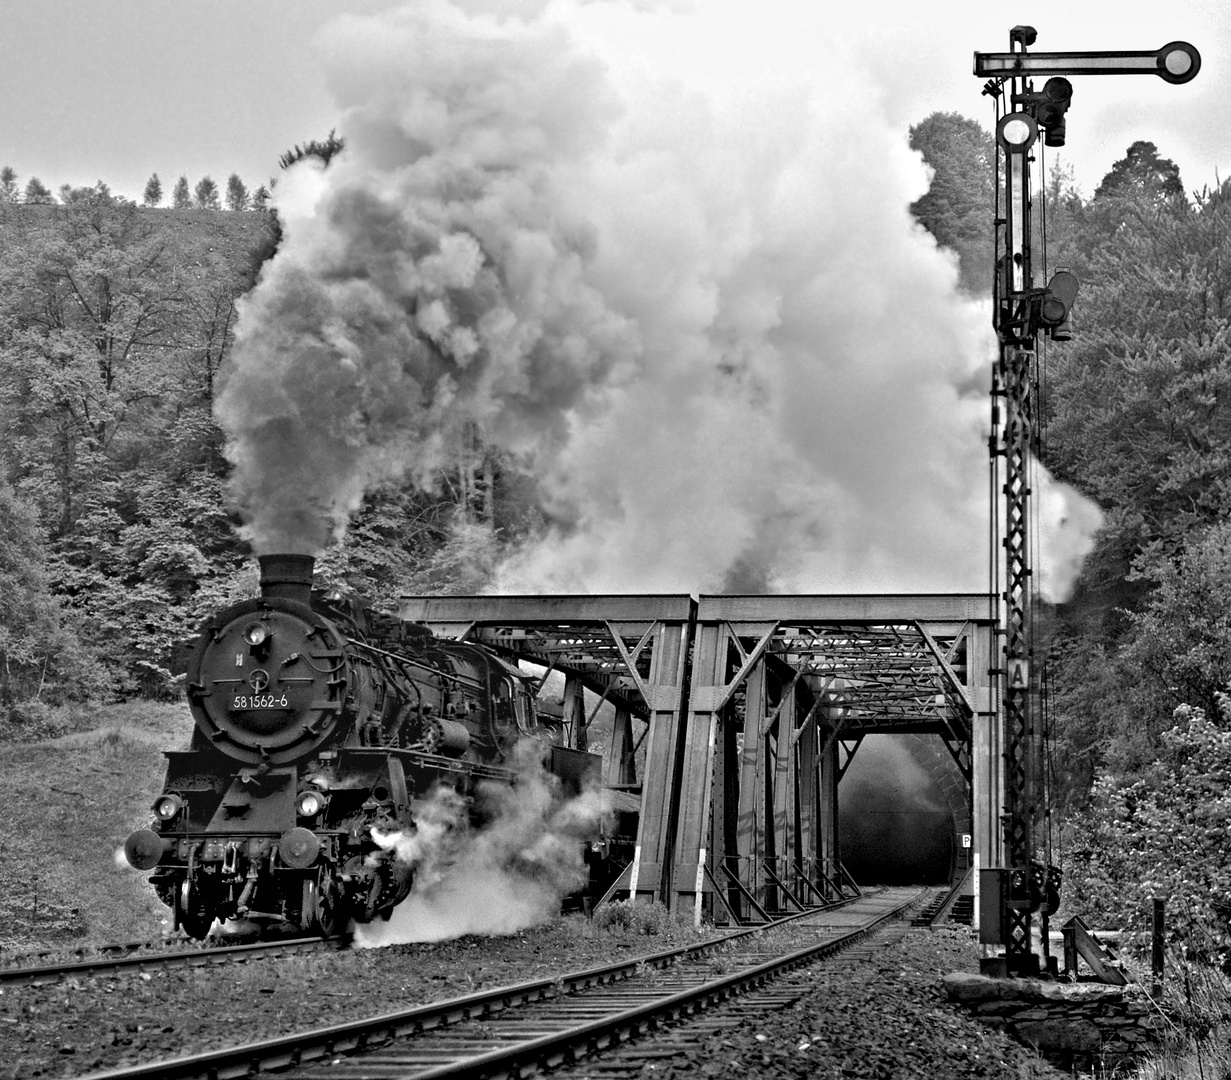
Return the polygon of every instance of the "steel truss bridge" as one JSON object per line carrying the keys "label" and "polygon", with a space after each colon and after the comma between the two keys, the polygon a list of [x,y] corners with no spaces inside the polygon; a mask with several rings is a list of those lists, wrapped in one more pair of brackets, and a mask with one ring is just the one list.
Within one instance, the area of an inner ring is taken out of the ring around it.
{"label": "steel truss bridge", "polygon": [[[660,900],[672,910],[743,922],[849,895],[853,886],[842,870],[838,841],[837,785],[864,736],[874,733],[923,733],[942,739],[972,791],[973,864],[987,866],[1001,862],[1002,767],[993,606],[986,594],[852,595],[670,595],[436,596],[402,598],[400,617],[428,625],[438,635],[477,642],[564,676],[564,725],[570,747],[588,749],[588,730],[604,701],[615,708],[613,734],[603,750],[604,782],[638,812],[635,856],[607,894]],[[599,697],[587,708],[585,689]]]}

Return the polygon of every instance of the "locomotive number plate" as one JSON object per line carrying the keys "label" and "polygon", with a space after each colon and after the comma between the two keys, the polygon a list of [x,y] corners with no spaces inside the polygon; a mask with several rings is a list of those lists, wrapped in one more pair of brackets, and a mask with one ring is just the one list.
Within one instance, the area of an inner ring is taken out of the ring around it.
{"label": "locomotive number plate", "polygon": [[284,709],[289,707],[289,702],[285,693],[279,694],[261,694],[237,695],[232,699],[231,708],[236,710]]}

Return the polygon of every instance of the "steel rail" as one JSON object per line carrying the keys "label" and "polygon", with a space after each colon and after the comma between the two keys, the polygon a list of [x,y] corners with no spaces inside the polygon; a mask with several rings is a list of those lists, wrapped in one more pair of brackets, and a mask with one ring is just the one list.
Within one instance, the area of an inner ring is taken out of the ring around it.
{"label": "steel rail", "polygon": [[668,1021],[699,1011],[716,1002],[747,993],[792,970],[831,955],[872,933],[883,923],[895,917],[918,901],[918,894],[846,934],[814,944],[743,970],[598,1019],[451,1063],[403,1074],[416,1080],[442,1080],[448,1078],[516,1076],[524,1066],[532,1068],[545,1063],[555,1066],[579,1061],[595,1052]]}
{"label": "steel rail", "polygon": [[201,966],[232,962],[242,962],[253,958],[311,951],[330,945],[341,948],[350,944],[350,936],[301,938],[156,953],[140,953],[60,964],[6,966],[0,969],[0,985],[44,985],[58,982],[71,977],[88,977],[128,971],[183,966]]}
{"label": "steel rail", "polygon": [[[507,986],[371,1017],[214,1051],[93,1073],[78,1080],[187,1080],[200,1077],[225,1080],[307,1065],[322,1059],[382,1048],[399,1038],[427,1034],[463,1021],[489,1019],[515,1006],[557,1000],[565,994],[627,980],[648,969],[664,969],[746,937],[810,918],[817,918],[871,898],[865,895],[838,905],[806,910],[761,926],[749,927],[701,942],[574,973]],[[489,1069],[497,1062],[521,1060],[522,1053],[547,1057],[566,1052],[560,1047],[579,1041],[612,1040],[606,1033],[622,1030],[630,1023],[644,1028],[655,1014],[681,1010],[690,1001],[730,995],[749,980],[764,981],[772,971],[784,971],[844,947],[918,902],[922,893],[917,893],[852,930],[788,955],[763,962],[750,969],[667,996],[655,994],[657,1000],[558,1032],[523,1041],[427,1071],[413,1073],[416,1077],[480,1075],[466,1069]]]}

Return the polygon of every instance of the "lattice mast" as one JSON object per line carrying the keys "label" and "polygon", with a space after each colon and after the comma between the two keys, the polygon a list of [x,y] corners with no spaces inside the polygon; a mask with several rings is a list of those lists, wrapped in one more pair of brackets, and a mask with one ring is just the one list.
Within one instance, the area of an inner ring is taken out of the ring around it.
{"label": "lattice mast", "polygon": [[[983,91],[996,100],[997,212],[995,219],[994,323],[999,345],[993,376],[993,429],[989,449],[1003,479],[997,492],[1002,514],[993,513],[993,533],[1002,535],[1004,577],[999,595],[1002,606],[1001,704],[1004,765],[1004,849],[1008,872],[1004,945],[1010,975],[1037,974],[1039,964],[1031,949],[1031,916],[1049,893],[1048,871],[1033,857],[1034,830],[1042,795],[1042,740],[1038,729],[1037,682],[1032,669],[1031,626],[1035,595],[1033,583],[1031,477],[1039,439],[1036,393],[1039,338],[1069,339],[1069,313],[1078,291],[1078,280],[1065,269],[1058,270],[1043,287],[1036,286],[1033,275],[1031,171],[1039,138],[1048,146],[1064,146],[1066,113],[1074,90],[1066,75],[1153,73],[1172,83],[1187,82],[1198,73],[1201,56],[1186,42],[1173,42],[1154,52],[1028,53],[1038,34],[1031,26],[1012,28],[1009,53],[975,54],[974,74],[990,78]],[[1037,90],[1033,78],[1050,76]],[[997,577],[997,553],[993,551],[993,578]]]}

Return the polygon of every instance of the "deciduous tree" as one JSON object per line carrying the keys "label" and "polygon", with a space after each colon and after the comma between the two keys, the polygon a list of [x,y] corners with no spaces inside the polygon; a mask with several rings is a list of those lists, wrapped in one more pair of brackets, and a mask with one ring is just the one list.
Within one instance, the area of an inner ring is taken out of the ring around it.
{"label": "deciduous tree", "polygon": [[51,588],[46,556],[47,543],[33,507],[0,476],[0,719],[11,713],[14,707],[33,700],[49,703],[101,694],[106,674],[90,652],[81,644],[73,620]]}
{"label": "deciduous tree", "polygon": [[50,190],[36,177],[31,177],[26,184],[24,191],[24,201],[28,204],[50,204],[54,202],[54,198]]}
{"label": "deciduous tree", "polygon": [[955,113],[935,113],[910,129],[910,146],[921,154],[934,173],[928,192],[911,206],[912,213],[940,244],[955,252],[959,258],[961,284],[968,290],[982,294],[989,292],[991,284],[994,201],[993,177],[994,145],[992,136],[974,121]]}
{"label": "deciduous tree", "polygon": [[225,465],[212,409],[215,380],[230,345],[236,299],[242,287],[242,249],[225,259],[211,239],[96,192],[52,217],[0,216],[0,375],[0,418],[14,463],[11,476],[22,495],[38,507],[52,557],[48,569],[54,588],[81,616],[81,634],[126,673],[128,689],[154,690],[168,684],[179,637],[188,634],[199,613],[193,601],[203,581],[228,576],[241,548],[229,525],[222,488]]}
{"label": "deciduous tree", "polygon": [[189,209],[193,205],[187,176],[182,174],[177,180],[173,188],[172,197],[172,204],[174,209]]}

